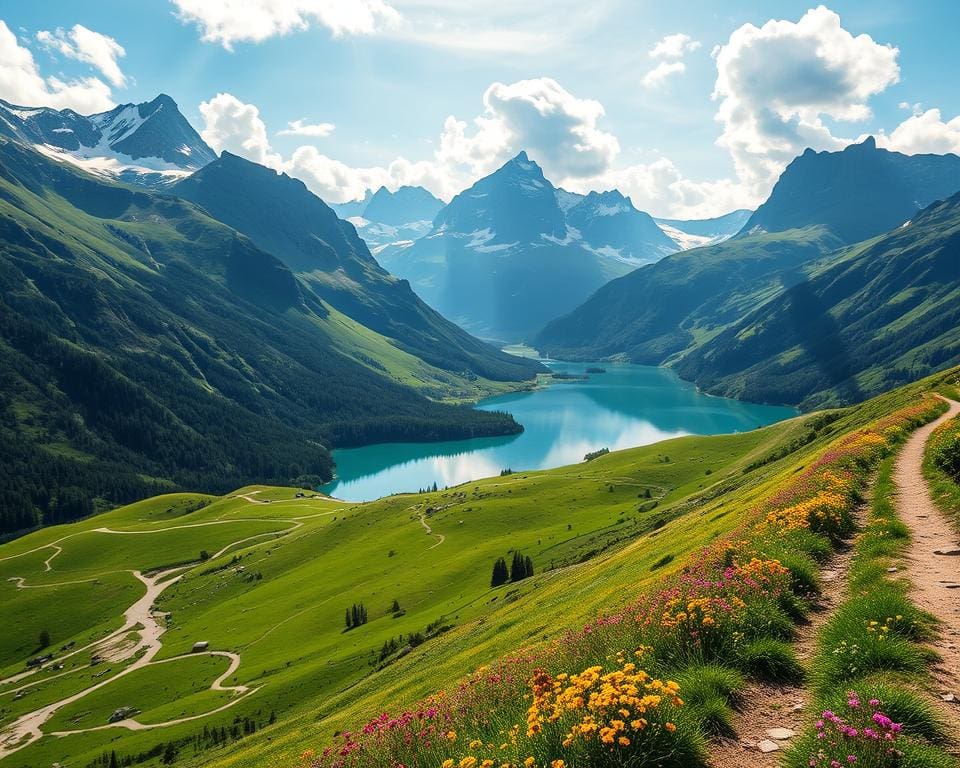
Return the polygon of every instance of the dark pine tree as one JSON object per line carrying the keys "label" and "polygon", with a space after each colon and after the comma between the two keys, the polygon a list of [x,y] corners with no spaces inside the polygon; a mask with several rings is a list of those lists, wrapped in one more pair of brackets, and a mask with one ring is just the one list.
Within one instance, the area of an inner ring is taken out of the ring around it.
{"label": "dark pine tree", "polygon": [[496,560],[493,567],[491,582],[491,587],[497,587],[507,582],[510,577],[506,562],[502,557]]}
{"label": "dark pine tree", "polygon": [[162,764],[167,765],[171,765],[176,762],[177,756],[177,751],[175,743],[171,741],[166,744],[161,759]]}
{"label": "dark pine tree", "polygon": [[347,610],[345,620],[347,629],[349,630],[360,626],[367,623],[368,617],[367,610],[362,603],[358,604],[355,603]]}
{"label": "dark pine tree", "polygon": [[524,558],[524,562],[525,578],[533,577],[534,573],[534,568],[532,559],[528,556]]}
{"label": "dark pine tree", "polygon": [[525,565],[523,557],[519,551],[514,551],[510,569],[510,580],[513,582],[517,582],[525,578]]}

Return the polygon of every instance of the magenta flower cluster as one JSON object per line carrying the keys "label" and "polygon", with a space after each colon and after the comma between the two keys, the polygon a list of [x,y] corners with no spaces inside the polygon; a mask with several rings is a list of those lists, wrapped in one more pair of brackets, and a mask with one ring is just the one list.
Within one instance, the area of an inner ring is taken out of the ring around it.
{"label": "magenta flower cluster", "polygon": [[844,765],[856,764],[864,768],[889,765],[891,760],[899,757],[900,753],[895,745],[903,725],[895,722],[880,710],[881,702],[873,697],[864,706],[857,692],[849,691],[847,699],[846,711],[842,716],[830,710],[824,711],[815,725],[819,749],[809,757],[809,767],[814,768],[839,768]]}

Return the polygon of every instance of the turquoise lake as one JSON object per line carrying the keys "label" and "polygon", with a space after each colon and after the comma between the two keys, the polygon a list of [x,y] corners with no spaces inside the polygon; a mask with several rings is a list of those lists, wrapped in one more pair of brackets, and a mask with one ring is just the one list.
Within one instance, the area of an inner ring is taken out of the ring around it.
{"label": "turquoise lake", "polygon": [[516,436],[443,442],[382,444],[335,451],[337,479],[322,488],[325,493],[350,501],[367,501],[398,492],[413,492],[436,484],[441,488],[499,474],[506,467],[515,471],[553,468],[582,461],[586,453],[606,447],[613,450],[646,445],[679,436],[722,434],[754,429],[797,415],[794,408],[752,404],[703,394],[668,369],[638,365],[603,363],[606,373],[586,374],[586,369],[597,364],[550,362],[546,364],[555,372],[589,376],[586,380],[556,381],[536,391],[511,394],[482,400],[476,408],[510,412],[526,429]]}

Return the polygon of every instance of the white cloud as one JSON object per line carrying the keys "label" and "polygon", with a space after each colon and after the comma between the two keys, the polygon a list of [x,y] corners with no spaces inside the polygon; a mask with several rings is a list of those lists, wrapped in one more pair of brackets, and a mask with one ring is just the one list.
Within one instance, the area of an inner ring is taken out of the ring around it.
{"label": "white cloud", "polygon": [[648,53],[651,58],[679,58],[683,57],[685,53],[694,51],[701,47],[701,42],[694,40],[688,35],[680,32],[676,34],[668,35],[660,39]]}
{"label": "white cloud", "polygon": [[524,148],[531,150],[545,171],[556,176],[581,176],[594,174],[609,166],[620,150],[619,142],[613,134],[601,130],[596,123],[605,114],[601,102],[575,97],[551,77],[518,81],[509,85],[494,82],[484,94],[485,113],[478,122],[481,134],[487,129],[485,123],[499,123],[507,155]]}
{"label": "white cloud", "polygon": [[[713,96],[718,102],[716,118],[722,130],[717,145],[729,151],[736,172],[729,178],[707,180],[687,178],[667,156],[624,167],[616,165],[621,152],[617,137],[603,128],[604,107],[597,101],[573,95],[552,78],[541,78],[493,84],[484,92],[481,112],[470,121],[451,115],[445,120],[433,156],[415,161],[400,157],[381,167],[353,167],[309,147],[300,147],[283,161],[270,147],[256,107],[235,103],[231,108],[234,142],[251,160],[261,157],[303,179],[313,191],[332,203],[361,197],[367,189],[419,183],[446,200],[521,150],[527,150],[554,183],[575,191],[617,188],[631,197],[637,207],[659,215],[699,218],[761,204],[786,164],[806,148],[838,150],[855,140],[832,133],[833,122],[857,123],[870,115],[869,100],[899,79],[898,49],[846,31],[835,13],[821,6],[806,13],[798,22],[772,20],[761,26],[743,25],[714,53],[718,72]],[[946,122],[938,110],[921,111],[920,105],[904,104],[914,113],[889,134],[878,134],[878,144],[908,153],[960,151],[960,116]],[[649,86],[683,70],[684,62],[673,58],[660,62],[661,73],[647,80]]]}
{"label": "white cloud", "polygon": [[336,35],[362,34],[379,36],[446,50],[458,56],[467,56],[497,53],[522,56],[542,54],[547,51],[577,56],[576,41],[619,9],[622,0],[596,0],[586,5],[580,0],[475,0],[340,0],[170,0],[179,19],[198,27],[204,40],[221,44],[229,50],[238,42],[261,42],[273,37],[306,30],[315,25],[328,28]]}
{"label": "white cloud", "polygon": [[4,22],[0,19],[0,97],[15,104],[30,106],[44,106],[60,109],[70,108],[84,115],[107,110],[114,106],[109,85],[96,77],[81,78],[67,82],[55,77],[43,78],[30,50],[20,45],[16,37]]}
{"label": "white cloud", "polygon": [[449,178],[443,176],[440,166],[431,161],[412,162],[399,156],[385,167],[353,167],[325,155],[312,146],[302,146],[295,150],[283,167],[287,173],[302,180],[312,191],[327,202],[341,202],[361,198],[367,190],[385,186],[393,190],[404,185],[419,185],[434,190],[449,190]]}
{"label": "white cloud", "polygon": [[288,127],[277,132],[277,135],[283,136],[288,135],[301,136],[305,136],[317,138],[324,138],[330,136],[335,129],[334,123],[325,123],[309,124],[302,120],[295,120],[288,123]]}
{"label": "white cloud", "polygon": [[244,103],[230,93],[219,93],[214,97],[198,106],[205,123],[201,135],[205,142],[218,153],[224,150],[269,167],[280,168],[282,164],[282,158],[272,150],[265,125],[256,106]]}
{"label": "white cloud", "polygon": [[417,44],[445,49],[458,56],[468,56],[480,54],[511,54],[517,56],[568,55],[579,56],[578,41],[619,9],[620,0],[593,0],[590,4],[579,0],[525,0],[521,3],[511,0],[422,0],[390,0],[402,15],[399,26],[387,32],[388,36]]}
{"label": "white cloud", "polygon": [[391,190],[403,185],[421,185],[447,200],[522,150],[527,150],[556,184],[575,191],[617,188],[631,196],[638,207],[661,214],[706,215],[730,210],[740,205],[736,184],[726,181],[697,184],[686,179],[668,158],[659,158],[650,163],[621,168],[614,167],[621,148],[615,136],[600,129],[599,122],[605,112],[599,102],[574,96],[554,80],[544,78],[508,84],[494,83],[483,93],[483,112],[469,122],[450,116],[444,122],[433,157],[415,161],[400,156],[384,166],[356,167],[326,155],[313,146],[300,146],[285,158],[271,147],[267,129],[256,107],[224,92],[199,106],[205,122],[202,136],[216,151],[227,150],[301,179],[313,192],[328,202],[342,202],[362,197],[366,191],[385,186]]}
{"label": "white cloud", "polygon": [[681,74],[686,71],[686,66],[681,60],[687,52],[692,52],[701,47],[701,43],[693,39],[685,33],[676,33],[661,38],[648,53],[649,57],[657,59],[673,59],[673,61],[661,61],[653,68],[645,73],[641,81],[642,86],[647,89],[655,89],[661,87],[671,76]]}
{"label": "white cloud", "polygon": [[201,29],[203,41],[218,43],[230,51],[236,42],[261,42],[269,38],[306,30],[315,24],[327,28],[334,36],[370,34],[399,24],[400,15],[393,7],[382,0],[242,0],[172,0],[182,21],[195,24]]}
{"label": "white cloud", "polygon": [[[205,123],[201,135],[217,151],[227,150],[264,165],[283,170],[303,180],[311,190],[327,201],[338,202],[362,197],[365,191],[384,185],[392,189],[405,184],[420,185],[447,199],[495,168],[522,149],[528,150],[552,178],[595,176],[607,170],[621,149],[615,136],[600,129],[598,122],[605,112],[598,101],[577,98],[552,79],[543,78],[507,84],[494,82],[483,94],[484,111],[469,124],[450,115],[445,121],[433,157],[415,162],[399,156],[384,167],[352,167],[309,146],[297,147],[286,160],[271,147],[266,127],[255,105],[243,103],[230,93],[221,93],[199,107]],[[294,120],[282,134],[294,134],[293,128],[313,128]]]}
{"label": "white cloud", "polygon": [[855,122],[871,117],[868,99],[899,80],[898,48],[877,43],[865,33],[855,37],[842,27],[838,14],[822,6],[807,12],[797,23],[772,19],[759,28],[747,23],[733,32],[728,42],[716,53],[717,79],[713,95],[720,103],[716,118],[724,128],[718,144],[731,152],[739,180],[746,188],[748,198],[758,201],[765,196],[787,163],[806,147],[835,150],[847,145],[851,140],[834,136],[822,119]]}
{"label": "white cloud", "polygon": [[126,55],[125,49],[113,38],[91,30],[77,23],[70,31],[59,28],[54,32],[43,30],[37,33],[36,37],[44,46],[65,56],[88,64],[100,71],[113,86],[120,87],[126,86],[127,80],[118,63],[118,59]]}
{"label": "white cloud", "polygon": [[[934,108],[923,111],[915,111],[913,115],[895,128],[889,135],[882,133],[876,137],[878,146],[908,154],[933,153],[937,154],[954,153],[960,154],[960,115],[944,123],[939,109]],[[919,110],[919,104],[906,106],[912,109]]]}
{"label": "white cloud", "polygon": [[642,85],[646,88],[650,89],[662,86],[671,75],[683,73],[686,68],[684,63],[680,61],[670,62],[662,61],[656,67],[646,73],[642,79]]}

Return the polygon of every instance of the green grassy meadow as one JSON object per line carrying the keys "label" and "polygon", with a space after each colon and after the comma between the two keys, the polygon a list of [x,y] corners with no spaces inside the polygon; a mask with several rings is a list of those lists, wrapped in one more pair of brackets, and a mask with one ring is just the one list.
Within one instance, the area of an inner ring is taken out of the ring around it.
{"label": "green grassy meadow", "polygon": [[[193,563],[155,602],[166,628],[156,662],[184,655],[201,639],[213,650],[239,653],[242,663],[222,684],[256,689],[246,695],[208,690],[227,665],[225,658],[198,656],[152,664],[114,680],[57,712],[43,729],[68,731],[104,725],[113,709],[135,705],[139,722],[157,724],[230,706],[209,717],[140,732],[114,728],[56,738],[47,736],[3,760],[11,768],[53,764],[86,766],[105,752],[141,757],[166,741],[181,744],[176,764],[229,766],[294,765],[301,750],[326,746],[332,735],[388,708],[395,711],[453,683],[464,674],[507,653],[553,639],[638,594],[676,570],[697,550],[741,525],[761,497],[796,472],[824,443],[914,400],[945,377],[909,386],[844,411],[811,414],[740,435],[682,438],[605,455],[588,463],[482,480],[434,493],[397,495],[360,505],[323,498],[295,498],[295,489],[250,487],[220,498],[180,493],[157,497],[70,525],[44,529],[0,547],[0,613],[11,630],[0,637],[0,678],[22,673],[44,629],[54,650],[73,640],[78,648],[121,627],[123,613],[144,591],[130,573]],[[82,652],[65,660],[65,670],[46,670],[0,687],[0,729],[20,714],[84,688],[105,665],[92,666]],[[535,577],[490,589],[493,561],[515,550],[533,558]],[[193,747],[204,728],[229,727],[245,719],[255,723],[257,731],[225,746]],[[379,657],[385,642],[421,632],[426,640],[408,652]],[[369,623],[345,632],[344,613],[355,602],[367,607]],[[85,578],[84,583],[18,590],[14,576],[33,586]],[[138,764],[159,764],[159,752]]]}

